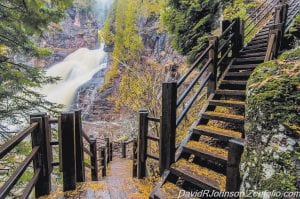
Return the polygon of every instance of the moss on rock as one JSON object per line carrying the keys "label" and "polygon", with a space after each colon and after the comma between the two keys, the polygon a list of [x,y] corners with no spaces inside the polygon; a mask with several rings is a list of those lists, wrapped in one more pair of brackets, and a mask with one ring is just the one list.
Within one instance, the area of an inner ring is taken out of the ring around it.
{"label": "moss on rock", "polygon": [[299,156],[295,149],[299,143],[300,130],[300,119],[299,115],[300,99],[300,52],[298,48],[283,55],[277,60],[264,63],[257,67],[251,76],[247,86],[246,120],[245,125],[246,144],[242,159],[241,170],[243,181],[242,180],[241,190],[246,191],[254,190],[259,191],[297,191],[296,160]]}

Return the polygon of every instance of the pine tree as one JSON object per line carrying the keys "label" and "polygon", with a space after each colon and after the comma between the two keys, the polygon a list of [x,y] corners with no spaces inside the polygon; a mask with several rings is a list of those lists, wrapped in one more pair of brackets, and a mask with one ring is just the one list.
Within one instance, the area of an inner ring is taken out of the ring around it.
{"label": "pine tree", "polygon": [[38,91],[43,85],[54,82],[59,78],[46,77],[44,72],[40,67],[29,66],[19,62],[14,59],[14,55],[20,55],[28,57],[35,57],[49,54],[48,49],[39,49],[32,39],[34,35],[39,36],[42,32],[46,30],[48,25],[52,22],[57,23],[63,17],[64,11],[67,7],[71,5],[71,0],[22,0],[1,0],[0,5],[0,133],[5,136],[8,133],[7,124],[12,124],[17,125],[24,121],[24,118],[28,119],[28,115],[32,112],[42,110],[47,111],[52,110],[53,112],[57,111],[61,106],[47,101],[44,98]]}

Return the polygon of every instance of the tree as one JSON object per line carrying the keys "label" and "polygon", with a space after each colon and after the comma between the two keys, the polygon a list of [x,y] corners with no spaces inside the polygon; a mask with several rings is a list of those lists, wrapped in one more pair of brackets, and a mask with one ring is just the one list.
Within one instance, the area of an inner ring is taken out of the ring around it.
{"label": "tree", "polygon": [[27,65],[18,60],[16,57],[38,57],[49,54],[50,50],[38,48],[32,40],[33,36],[39,36],[42,32],[46,30],[48,25],[52,22],[57,23],[63,17],[64,11],[67,7],[71,5],[71,0],[22,0],[1,0],[0,5],[0,93],[0,134],[5,135],[9,130],[6,125],[12,124],[17,125],[23,122],[24,118],[28,119],[28,115],[34,111],[46,110],[57,111],[61,106],[48,102],[38,91],[43,85],[54,82],[59,78],[51,77],[46,77],[44,72],[41,68]]}
{"label": "tree", "polygon": [[188,55],[191,62],[202,49],[207,41],[207,34],[213,29],[214,23],[217,20],[215,16],[218,10],[218,5],[220,1],[216,0],[199,1],[183,0],[168,0],[162,14],[162,20],[168,31],[172,40],[172,44],[178,51],[184,55]]}

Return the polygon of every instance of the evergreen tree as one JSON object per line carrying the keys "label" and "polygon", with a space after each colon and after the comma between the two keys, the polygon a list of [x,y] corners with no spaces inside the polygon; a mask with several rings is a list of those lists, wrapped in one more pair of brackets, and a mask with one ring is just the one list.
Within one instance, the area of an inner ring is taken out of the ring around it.
{"label": "evergreen tree", "polygon": [[167,4],[162,15],[163,22],[167,28],[170,35],[172,39],[172,44],[178,51],[184,55],[189,55],[190,61],[199,53],[204,46],[207,38],[207,33],[211,32],[213,23],[214,21],[214,17],[218,9],[218,5],[220,1],[216,0],[197,1],[191,0],[167,0]]}
{"label": "evergreen tree", "polygon": [[32,39],[34,35],[39,35],[46,30],[49,23],[54,22],[59,22],[63,15],[65,9],[71,4],[71,0],[21,0],[1,0],[0,3],[0,131],[1,135],[5,135],[8,131],[6,124],[12,124],[16,125],[24,121],[24,118],[28,119],[28,115],[32,112],[42,110],[48,110],[57,111],[60,106],[46,101],[42,95],[38,91],[42,85],[55,82],[58,78],[46,77],[44,71],[38,67],[29,66],[19,62],[14,59],[14,55],[20,55],[28,57],[34,57],[49,54],[49,50],[36,48],[37,47]]}

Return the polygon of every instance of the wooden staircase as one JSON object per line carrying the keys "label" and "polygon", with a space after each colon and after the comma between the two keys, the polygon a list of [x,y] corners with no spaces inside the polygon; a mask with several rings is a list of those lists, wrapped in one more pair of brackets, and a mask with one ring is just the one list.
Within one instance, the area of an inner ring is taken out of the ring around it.
{"label": "wooden staircase", "polygon": [[[228,172],[228,158],[229,140],[233,139],[240,140],[244,138],[244,122],[246,90],[247,81],[257,65],[264,62],[268,45],[269,33],[269,25],[273,24],[275,19],[270,19],[244,48],[240,51],[239,56],[234,58],[228,66],[219,80],[215,92],[208,97],[206,104],[200,112],[199,118],[190,132],[177,151],[177,155],[174,162],[168,170],[165,170],[160,183],[152,192],[150,198],[173,198],[179,195],[180,190],[193,191],[210,190],[223,191],[228,190],[229,175],[233,174]],[[294,13],[294,6],[292,5],[289,13]],[[292,3],[299,2],[294,0]]]}

